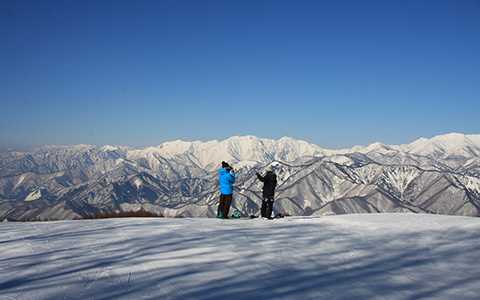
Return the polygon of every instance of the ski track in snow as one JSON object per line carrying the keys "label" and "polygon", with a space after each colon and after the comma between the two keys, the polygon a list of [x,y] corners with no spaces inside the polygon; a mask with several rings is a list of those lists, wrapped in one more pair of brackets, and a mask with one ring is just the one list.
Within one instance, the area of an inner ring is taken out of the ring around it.
{"label": "ski track in snow", "polygon": [[272,220],[164,219],[132,219],[65,221],[41,223],[0,223],[0,300],[45,299],[456,299],[480,299],[480,250],[480,219],[475,218],[409,214],[370,214],[333,216],[316,218],[296,217]]}

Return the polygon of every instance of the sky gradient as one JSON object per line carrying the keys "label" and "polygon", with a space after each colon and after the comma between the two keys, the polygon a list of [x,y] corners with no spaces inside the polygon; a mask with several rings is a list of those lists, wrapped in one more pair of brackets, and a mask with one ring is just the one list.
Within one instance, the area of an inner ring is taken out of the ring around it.
{"label": "sky gradient", "polygon": [[149,1],[12,1],[0,1],[0,147],[14,147],[45,144],[115,144],[137,146],[156,145],[168,140],[179,139],[194,140],[221,139],[234,135],[253,135],[270,138],[286,136],[308,140],[324,147],[337,148],[379,141],[390,144],[406,143],[422,136],[426,137],[449,132],[480,134],[480,0],[448,1],[188,1],[177,0]]}

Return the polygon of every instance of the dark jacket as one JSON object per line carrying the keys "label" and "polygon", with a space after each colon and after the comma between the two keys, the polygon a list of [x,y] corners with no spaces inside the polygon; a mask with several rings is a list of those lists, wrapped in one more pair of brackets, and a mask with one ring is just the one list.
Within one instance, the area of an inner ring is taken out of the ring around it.
{"label": "dark jacket", "polygon": [[269,171],[264,175],[266,176],[262,176],[258,173],[256,174],[259,180],[263,182],[264,183],[263,188],[263,197],[266,198],[274,198],[275,188],[277,184],[277,181],[275,173],[271,171]]}

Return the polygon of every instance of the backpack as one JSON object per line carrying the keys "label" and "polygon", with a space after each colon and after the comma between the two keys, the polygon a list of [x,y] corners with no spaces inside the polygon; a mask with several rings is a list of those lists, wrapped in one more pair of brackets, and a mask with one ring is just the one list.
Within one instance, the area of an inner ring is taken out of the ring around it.
{"label": "backpack", "polygon": [[238,219],[241,218],[241,212],[239,210],[235,210],[232,215],[232,218]]}

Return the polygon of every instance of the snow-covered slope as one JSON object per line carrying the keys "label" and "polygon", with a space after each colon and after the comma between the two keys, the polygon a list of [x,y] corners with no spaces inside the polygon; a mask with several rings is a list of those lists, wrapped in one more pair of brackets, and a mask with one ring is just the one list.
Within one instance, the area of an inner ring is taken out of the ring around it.
{"label": "snow-covered slope", "polygon": [[355,146],[349,149],[336,150],[335,152],[340,154],[355,153],[374,153],[379,154],[406,153],[416,155],[436,157],[445,158],[449,156],[480,156],[480,135],[469,135],[458,133],[450,133],[448,134],[440,135],[429,138],[420,138],[408,144],[398,145],[386,145],[378,142],[365,146]]}
{"label": "snow-covered slope", "polygon": [[400,150],[419,155],[433,155],[442,157],[453,156],[480,156],[480,135],[467,135],[456,133],[452,133],[450,134],[436,136],[430,139],[421,138],[410,144],[400,146]]}
{"label": "snow-covered slope", "polygon": [[295,217],[266,221],[262,220],[174,219],[126,219],[87,221],[69,221],[38,223],[0,223],[0,268],[0,299],[193,299],[197,300],[230,299],[385,299],[393,300],[422,299],[450,300],[477,299],[480,294],[480,270],[477,266],[480,259],[480,219],[475,218],[409,214],[370,214],[309,218]]}

